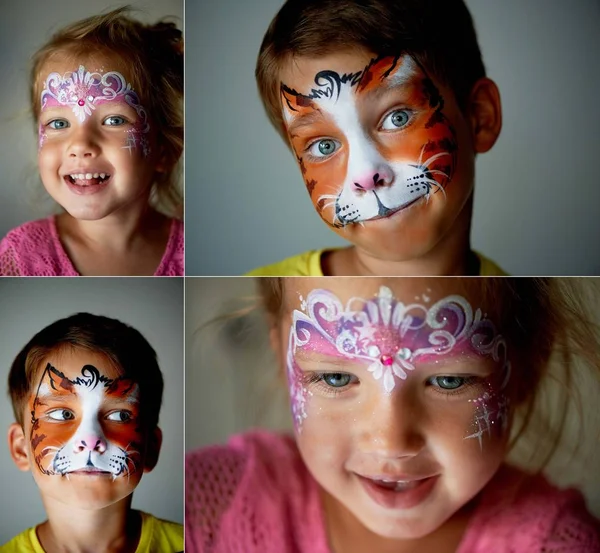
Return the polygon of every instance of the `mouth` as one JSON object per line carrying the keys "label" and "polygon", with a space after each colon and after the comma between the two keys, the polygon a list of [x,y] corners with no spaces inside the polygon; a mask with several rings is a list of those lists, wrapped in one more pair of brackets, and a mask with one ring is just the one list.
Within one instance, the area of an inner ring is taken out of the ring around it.
{"label": "mouth", "polygon": [[112,175],[107,173],[89,172],[87,173],[73,173],[65,175],[63,179],[69,188],[71,190],[77,194],[91,194],[96,193],[104,189],[110,180]]}
{"label": "mouth", "polygon": [[423,198],[425,196],[421,196],[417,198],[399,206],[395,208],[386,208],[385,214],[384,212],[376,216],[366,220],[363,222],[370,222],[384,219],[388,219],[400,212],[404,211]]}
{"label": "mouth", "polygon": [[367,477],[356,474],[359,482],[370,498],[380,506],[389,509],[409,509],[417,506],[427,499],[433,490],[439,479],[439,475],[435,475],[423,478],[391,479],[385,479],[377,477]]}
{"label": "mouth", "polygon": [[65,473],[69,476],[77,475],[90,476],[111,476],[112,478],[112,473],[108,471],[102,470],[95,467],[86,467],[79,469]]}

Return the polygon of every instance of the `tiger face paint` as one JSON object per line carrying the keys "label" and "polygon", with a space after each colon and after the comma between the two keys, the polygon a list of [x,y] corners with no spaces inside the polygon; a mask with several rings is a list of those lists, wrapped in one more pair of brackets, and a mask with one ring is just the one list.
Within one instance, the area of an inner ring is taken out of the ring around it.
{"label": "tiger face paint", "polygon": [[139,418],[139,386],[130,379],[121,377],[110,378],[92,364],[86,364],[78,371],[71,368],[62,371],[48,362],[43,371],[37,387],[30,401],[31,422],[30,433],[30,447],[36,464],[42,474],[50,476],[62,476],[79,475],[96,476],[127,477],[141,470],[144,437]]}
{"label": "tiger face paint", "polygon": [[449,295],[428,306],[429,297],[426,293],[421,296],[423,302],[404,303],[395,299],[390,288],[382,285],[374,299],[352,297],[344,305],[333,292],[321,289],[312,290],[306,299],[300,298],[300,309],[293,310],[287,357],[287,370],[294,423],[299,431],[307,415],[306,406],[310,394],[304,372],[299,368],[296,358],[304,352],[315,352],[321,355],[364,364],[373,378],[381,383],[384,392],[390,394],[421,363],[435,363],[440,356],[468,357],[474,355],[490,358],[500,368],[487,378],[479,380],[483,395],[471,401],[475,410],[474,433],[465,437],[481,439],[483,434],[491,431],[491,424],[506,425],[507,404],[504,393],[510,374],[510,362],[508,358],[506,341],[480,309],[473,309],[467,299],[459,295]]}
{"label": "tiger face paint", "polygon": [[286,130],[312,202],[322,219],[340,235],[380,257],[392,255],[399,260],[421,254],[439,241],[440,235],[452,225],[472,191],[472,168],[459,159],[459,143],[468,131],[468,126],[452,95],[442,90],[421,65],[408,55],[379,57],[364,53],[345,53],[315,58],[297,58],[281,75],[280,99]]}

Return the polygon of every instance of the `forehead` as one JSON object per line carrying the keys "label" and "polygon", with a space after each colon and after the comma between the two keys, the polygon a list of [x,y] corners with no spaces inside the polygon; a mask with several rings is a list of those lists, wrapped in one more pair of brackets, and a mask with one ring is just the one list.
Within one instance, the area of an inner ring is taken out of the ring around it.
{"label": "forehead", "polygon": [[335,278],[327,277],[317,277],[313,278],[302,278],[284,279],[284,313],[289,322],[294,309],[300,309],[302,299],[306,299],[309,293],[314,290],[323,289],[333,293],[344,305],[352,298],[361,298],[365,300],[375,299],[382,285],[390,289],[395,300],[406,304],[419,303],[430,305],[441,299],[451,295],[459,295],[465,298],[474,309],[478,308],[492,316],[493,305],[483,305],[484,301],[482,288],[476,279],[440,277],[405,277],[391,278],[369,277],[356,278],[350,277]]}
{"label": "forehead", "polygon": [[103,74],[107,72],[119,72],[131,86],[135,91],[140,83],[134,82],[134,75],[124,62],[121,57],[115,54],[105,53],[101,53],[80,55],[68,53],[61,53],[50,56],[40,67],[37,80],[36,85],[40,92],[46,80],[51,73],[58,73],[62,76],[66,73],[77,72],[79,66],[83,65],[86,71],[93,72],[97,72]]}
{"label": "forehead", "polygon": [[34,380],[36,386],[43,374],[45,367],[49,363],[71,380],[81,376],[82,368],[86,365],[92,365],[103,375],[108,378],[113,379],[123,376],[122,373],[106,355],[102,353],[79,348],[65,347],[52,352],[43,359],[38,366]]}
{"label": "forehead", "polygon": [[[341,77],[346,77],[341,84],[349,86],[357,92],[365,92],[375,89],[384,84],[389,85],[391,81],[402,80],[407,84],[424,75],[419,65],[408,55],[396,57],[392,56],[381,56],[357,49],[343,52],[339,52],[315,58],[311,57],[295,57],[286,64],[281,72],[280,79],[283,84],[303,94],[307,94],[312,89],[327,84],[328,78],[322,72],[334,73]],[[320,73],[322,82],[316,83],[314,78]]]}

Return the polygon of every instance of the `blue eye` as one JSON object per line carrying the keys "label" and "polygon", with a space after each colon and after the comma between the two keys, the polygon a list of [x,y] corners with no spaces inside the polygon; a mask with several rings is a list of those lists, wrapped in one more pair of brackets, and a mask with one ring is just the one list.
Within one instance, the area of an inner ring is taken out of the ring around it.
{"label": "blue eye", "polygon": [[104,124],[110,126],[120,126],[126,123],[127,123],[127,121],[124,117],[120,116],[109,116],[104,120]]}
{"label": "blue eye", "polygon": [[116,422],[128,422],[131,418],[131,414],[127,411],[123,410],[121,411],[117,411],[110,413],[107,417],[108,420]]}
{"label": "blue eye", "polygon": [[56,119],[51,121],[46,125],[50,128],[56,130],[61,130],[69,127],[70,125],[68,121],[64,119]]}
{"label": "blue eye", "polygon": [[328,373],[321,376],[322,381],[328,385],[334,388],[341,388],[347,386],[352,380],[352,375],[345,373]]}
{"label": "blue eye", "polygon": [[459,388],[463,386],[467,379],[463,377],[451,376],[438,376],[430,378],[430,381],[433,385],[444,390],[454,390]]}
{"label": "blue eye", "polygon": [[316,158],[325,158],[330,156],[334,153],[339,149],[340,143],[332,139],[322,139],[317,141],[310,145],[308,149],[309,154]]}
{"label": "blue eye", "polygon": [[381,130],[396,130],[402,128],[406,126],[410,120],[411,112],[402,108],[401,110],[396,110],[388,114],[384,119],[381,125]]}
{"label": "blue eye", "polygon": [[72,420],[76,417],[73,412],[67,409],[57,409],[47,413],[48,418],[55,421],[68,421]]}

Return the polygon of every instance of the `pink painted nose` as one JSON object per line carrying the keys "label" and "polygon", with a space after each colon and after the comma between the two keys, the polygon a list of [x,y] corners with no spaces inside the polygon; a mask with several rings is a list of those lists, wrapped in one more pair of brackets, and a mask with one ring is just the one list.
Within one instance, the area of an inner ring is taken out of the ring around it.
{"label": "pink painted nose", "polygon": [[390,183],[391,180],[388,174],[381,171],[377,172],[371,172],[358,179],[353,182],[354,190],[359,191],[370,191],[382,186]]}
{"label": "pink painted nose", "polygon": [[101,438],[95,435],[89,435],[82,438],[75,447],[75,452],[91,451],[95,451],[99,453],[104,453],[106,450],[106,442]]}

